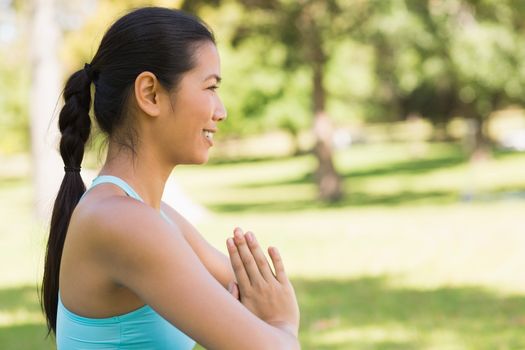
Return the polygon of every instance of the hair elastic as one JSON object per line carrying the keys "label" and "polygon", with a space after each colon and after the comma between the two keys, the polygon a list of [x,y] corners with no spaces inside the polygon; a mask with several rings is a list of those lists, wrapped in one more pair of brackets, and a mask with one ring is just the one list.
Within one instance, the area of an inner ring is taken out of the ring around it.
{"label": "hair elastic", "polygon": [[65,173],[66,172],[80,172],[81,168],[80,167],[76,167],[64,166]]}

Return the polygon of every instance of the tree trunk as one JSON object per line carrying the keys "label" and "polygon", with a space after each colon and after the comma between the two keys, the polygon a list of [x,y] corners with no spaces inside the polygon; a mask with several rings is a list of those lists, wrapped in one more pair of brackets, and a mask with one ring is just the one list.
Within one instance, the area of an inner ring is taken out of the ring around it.
{"label": "tree trunk", "polygon": [[467,124],[467,132],[466,139],[464,143],[465,148],[465,152],[469,157],[472,160],[476,161],[480,159],[486,159],[489,155],[490,142],[487,135],[485,119],[483,116],[483,112],[478,111],[473,104],[463,106],[462,113]]}
{"label": "tree trunk", "polygon": [[313,98],[314,122],[314,132],[316,139],[316,143],[314,149],[314,153],[318,161],[318,167],[316,171],[316,178],[319,190],[319,198],[322,200],[332,202],[340,200],[343,196],[342,181],[335,169],[332,158],[332,140],[333,130],[331,122],[325,110],[325,103],[326,95],[323,84],[323,65],[318,61],[313,62]]}
{"label": "tree trunk", "polygon": [[490,142],[487,136],[486,125],[485,120],[482,116],[478,116],[476,120],[476,124],[475,136],[474,140],[475,140],[473,153],[471,157],[476,158],[486,159],[490,157]]}
{"label": "tree trunk", "polygon": [[450,140],[450,139],[447,133],[447,127],[446,122],[439,120],[441,121],[431,121],[433,122],[433,126],[432,141],[439,142],[445,142]]}
{"label": "tree trunk", "polygon": [[318,161],[318,167],[315,174],[319,192],[319,198],[324,201],[333,202],[340,200],[343,196],[342,181],[334,166],[332,158],[332,143],[333,127],[325,109],[326,101],[326,91],[324,87],[324,70],[327,58],[323,49],[323,44],[320,34],[320,30],[316,22],[316,16],[323,8],[324,2],[312,2],[309,7],[305,4],[299,24],[303,39],[303,45],[304,55],[312,70],[312,93],[314,121],[313,131],[315,136],[314,154]]}
{"label": "tree trunk", "polygon": [[33,174],[34,197],[34,210],[38,219],[43,220],[50,218],[52,206],[63,175],[63,165],[57,151],[59,136],[56,113],[60,107],[59,100],[61,82],[60,75],[60,66],[57,55],[60,37],[60,33],[55,16],[53,0],[33,0],[33,5],[31,41],[31,65],[32,73],[30,117]]}

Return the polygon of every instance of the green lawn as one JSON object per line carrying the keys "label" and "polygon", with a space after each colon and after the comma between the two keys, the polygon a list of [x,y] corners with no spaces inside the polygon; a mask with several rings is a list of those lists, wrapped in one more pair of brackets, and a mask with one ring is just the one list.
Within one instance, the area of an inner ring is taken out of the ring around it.
{"label": "green lawn", "polygon": [[[239,159],[233,162],[215,160],[205,166],[187,166],[176,169],[174,176],[190,197],[211,210],[206,218],[196,224],[207,238],[223,252],[225,240],[235,226],[253,230],[263,245],[275,245],[279,247],[295,286],[301,309],[301,344],[307,349],[525,349],[525,275],[521,272],[525,262],[525,222],[522,218],[525,207],[525,154],[498,152],[492,159],[476,164],[469,164],[456,145],[430,144],[424,157],[410,158],[410,146],[403,144],[359,145],[337,154],[337,166],[344,178],[347,197],[341,204],[328,205],[317,202],[311,179],[315,162],[312,157]],[[5,219],[0,222],[0,349],[53,349],[51,342],[44,342],[45,329],[36,296],[36,284],[42,259],[43,229],[30,219],[30,183],[27,175],[27,160],[4,159],[0,168],[0,211]],[[10,162],[18,164],[20,171],[13,171]]]}

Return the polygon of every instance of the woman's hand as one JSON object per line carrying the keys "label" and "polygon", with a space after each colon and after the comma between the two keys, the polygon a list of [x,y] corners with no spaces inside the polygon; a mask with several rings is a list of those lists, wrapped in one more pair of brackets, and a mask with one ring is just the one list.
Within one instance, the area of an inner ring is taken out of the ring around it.
{"label": "woman's hand", "polygon": [[240,293],[240,300],[242,304],[258,317],[269,324],[287,331],[297,337],[299,325],[299,310],[294,290],[285,272],[283,262],[277,249],[273,247],[267,249],[275,270],[275,276],[266,258],[253,233],[248,232],[244,235],[240,228],[235,228],[234,233],[234,239],[228,238],[227,243],[228,250]]}

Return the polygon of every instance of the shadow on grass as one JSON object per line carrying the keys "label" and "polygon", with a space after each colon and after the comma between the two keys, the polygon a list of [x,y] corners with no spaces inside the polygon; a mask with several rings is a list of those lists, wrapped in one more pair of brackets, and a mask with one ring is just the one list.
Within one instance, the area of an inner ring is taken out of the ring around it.
{"label": "shadow on grass", "polygon": [[40,312],[41,308],[38,299],[38,290],[36,285],[34,286],[25,286],[2,289],[0,289],[0,310],[3,312],[11,312],[15,310],[22,309],[31,312]]}
{"label": "shadow on grass", "polygon": [[232,213],[258,213],[289,212],[307,210],[316,210],[359,207],[366,206],[381,206],[394,207],[404,205],[417,205],[428,204],[439,205],[452,204],[460,202],[484,202],[521,201],[525,200],[525,187],[503,187],[487,192],[463,194],[455,191],[403,191],[391,194],[372,194],[365,192],[353,192],[347,193],[343,199],[335,203],[328,203],[313,199],[311,200],[293,200],[246,202],[212,203],[206,206],[215,212]]}
{"label": "shadow on grass", "polygon": [[[297,278],[292,280],[301,307],[301,341],[303,350],[325,350],[380,349],[389,350],[439,348],[440,339],[452,348],[487,349],[512,349],[525,348],[525,339],[522,330],[525,325],[525,296],[504,296],[483,288],[469,287],[456,287],[421,290],[410,288],[392,288],[387,277],[365,277],[353,279],[313,279]],[[0,327],[0,342],[2,350],[33,350],[54,348],[52,338],[45,339],[46,330],[44,323],[34,319],[34,312],[40,312],[35,286],[25,286],[14,288],[0,289],[0,313],[14,316],[17,321]],[[31,314],[27,321],[19,320],[16,315]],[[450,344],[450,335],[458,344]]]}
{"label": "shadow on grass", "polygon": [[462,154],[453,154],[447,156],[431,159],[417,159],[406,161],[396,162],[366,169],[348,172],[342,176],[349,178],[369,177],[378,176],[408,174],[422,174],[441,169],[445,169],[463,164],[469,161]]}
{"label": "shadow on grass", "polygon": [[[370,178],[383,176],[402,175],[419,175],[440,169],[445,169],[457,166],[469,162],[462,154],[451,154],[451,155],[439,157],[431,159],[417,159],[405,161],[395,162],[373,166],[362,169],[353,170],[340,174],[345,179]],[[244,182],[236,187],[241,188],[260,188],[287,185],[298,185],[312,183],[314,182],[314,173],[310,172],[305,174],[304,173],[293,179],[289,179],[281,181],[274,181],[251,183]]]}
{"label": "shadow on grass", "polygon": [[226,158],[210,158],[206,165],[209,166],[226,165],[246,163],[256,163],[272,161],[284,161],[298,158],[299,157],[311,155],[308,153],[303,153],[303,154],[284,156],[270,156],[248,157]]}
{"label": "shadow on grass", "polygon": [[494,158],[498,159],[510,157],[516,157],[516,156],[520,157],[525,157],[525,152],[521,151],[514,150],[501,148],[494,148],[491,154]]}
{"label": "shadow on grass", "polygon": [[54,341],[52,337],[46,338],[47,330],[38,299],[36,286],[23,286],[19,287],[0,289],[0,313],[12,319],[12,324],[0,324],[0,344],[2,350],[21,350],[54,349]]}
{"label": "shadow on grass", "polygon": [[19,325],[0,326],[0,342],[2,350],[48,350],[56,349],[54,342],[54,338],[50,337],[46,338],[47,330],[43,323],[27,323]]}
{"label": "shadow on grass", "polygon": [[525,296],[503,296],[486,289],[473,287],[455,287],[427,290],[391,288],[385,277],[341,280],[323,279],[319,280],[295,279],[293,282],[301,308],[301,341],[304,349],[410,349],[439,348],[434,346],[440,335],[457,339],[457,345],[450,348],[489,349],[510,349],[525,348],[525,336],[521,335],[525,321]]}
{"label": "shadow on grass", "polygon": [[350,207],[373,206],[395,206],[409,204],[422,204],[426,203],[439,204],[457,203],[459,197],[458,193],[453,191],[431,191],[421,192],[403,191],[392,194],[385,194],[377,195],[364,192],[355,192],[347,193],[345,197],[341,201],[334,203],[327,203],[315,200],[293,200],[258,202],[245,202],[215,203],[207,204],[208,208],[217,212],[285,212],[318,209],[316,210]]}

